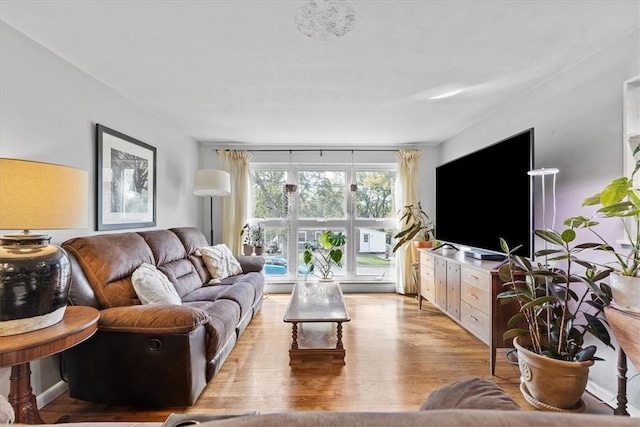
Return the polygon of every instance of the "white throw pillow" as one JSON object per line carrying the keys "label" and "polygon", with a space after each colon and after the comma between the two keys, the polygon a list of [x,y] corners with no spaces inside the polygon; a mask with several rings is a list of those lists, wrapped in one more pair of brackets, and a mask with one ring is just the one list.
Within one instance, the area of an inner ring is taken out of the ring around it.
{"label": "white throw pillow", "polygon": [[166,304],[181,305],[181,300],[174,286],[165,275],[152,264],[144,263],[136,269],[132,275],[133,286],[136,293],[142,304]]}
{"label": "white throw pillow", "polygon": [[231,251],[224,243],[209,247],[202,247],[198,249],[208,270],[212,277],[210,284],[218,283],[222,279],[242,273],[242,269],[240,264]]}

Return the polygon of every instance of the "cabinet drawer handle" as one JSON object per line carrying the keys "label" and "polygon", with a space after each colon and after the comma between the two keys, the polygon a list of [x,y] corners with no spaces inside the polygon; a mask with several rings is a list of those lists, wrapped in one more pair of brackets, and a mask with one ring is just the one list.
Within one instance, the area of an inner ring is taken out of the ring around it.
{"label": "cabinet drawer handle", "polygon": [[478,297],[476,295],[472,294],[468,294],[468,296],[476,300],[478,300]]}
{"label": "cabinet drawer handle", "polygon": [[469,275],[472,279],[479,280],[479,277],[471,274]]}
{"label": "cabinet drawer handle", "polygon": [[479,321],[478,320],[477,318],[471,315],[467,316],[475,322]]}

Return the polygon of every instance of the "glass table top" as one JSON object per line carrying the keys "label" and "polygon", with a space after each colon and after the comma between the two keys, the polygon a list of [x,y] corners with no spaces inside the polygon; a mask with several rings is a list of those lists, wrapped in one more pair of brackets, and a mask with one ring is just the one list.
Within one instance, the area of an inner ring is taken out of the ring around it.
{"label": "glass table top", "polygon": [[344,299],[343,294],[338,282],[305,282],[295,284],[292,293],[291,298],[283,319],[286,322],[348,322],[350,319]]}

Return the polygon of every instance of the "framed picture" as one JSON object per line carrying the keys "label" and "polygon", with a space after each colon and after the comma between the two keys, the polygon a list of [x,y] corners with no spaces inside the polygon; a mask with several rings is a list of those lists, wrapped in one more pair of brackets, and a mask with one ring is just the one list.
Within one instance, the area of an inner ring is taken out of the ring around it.
{"label": "framed picture", "polygon": [[108,230],[147,227],[152,227],[156,225],[156,148],[152,146],[97,123],[96,127],[97,142],[97,230]]}

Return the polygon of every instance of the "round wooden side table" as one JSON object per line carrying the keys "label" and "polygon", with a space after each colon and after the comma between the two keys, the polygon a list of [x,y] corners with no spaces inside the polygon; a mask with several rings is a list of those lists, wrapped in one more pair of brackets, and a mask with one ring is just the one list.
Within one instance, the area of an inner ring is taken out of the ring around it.
{"label": "round wooden side table", "polygon": [[11,367],[10,388],[8,399],[14,409],[16,417],[15,423],[32,424],[44,424],[38,410],[35,396],[32,391],[30,380],[30,361],[56,354],[76,345],[90,337],[96,332],[99,315],[99,311],[92,307],[76,306],[67,306],[62,320],[56,324],[46,328],[21,334],[0,337],[0,367]]}

